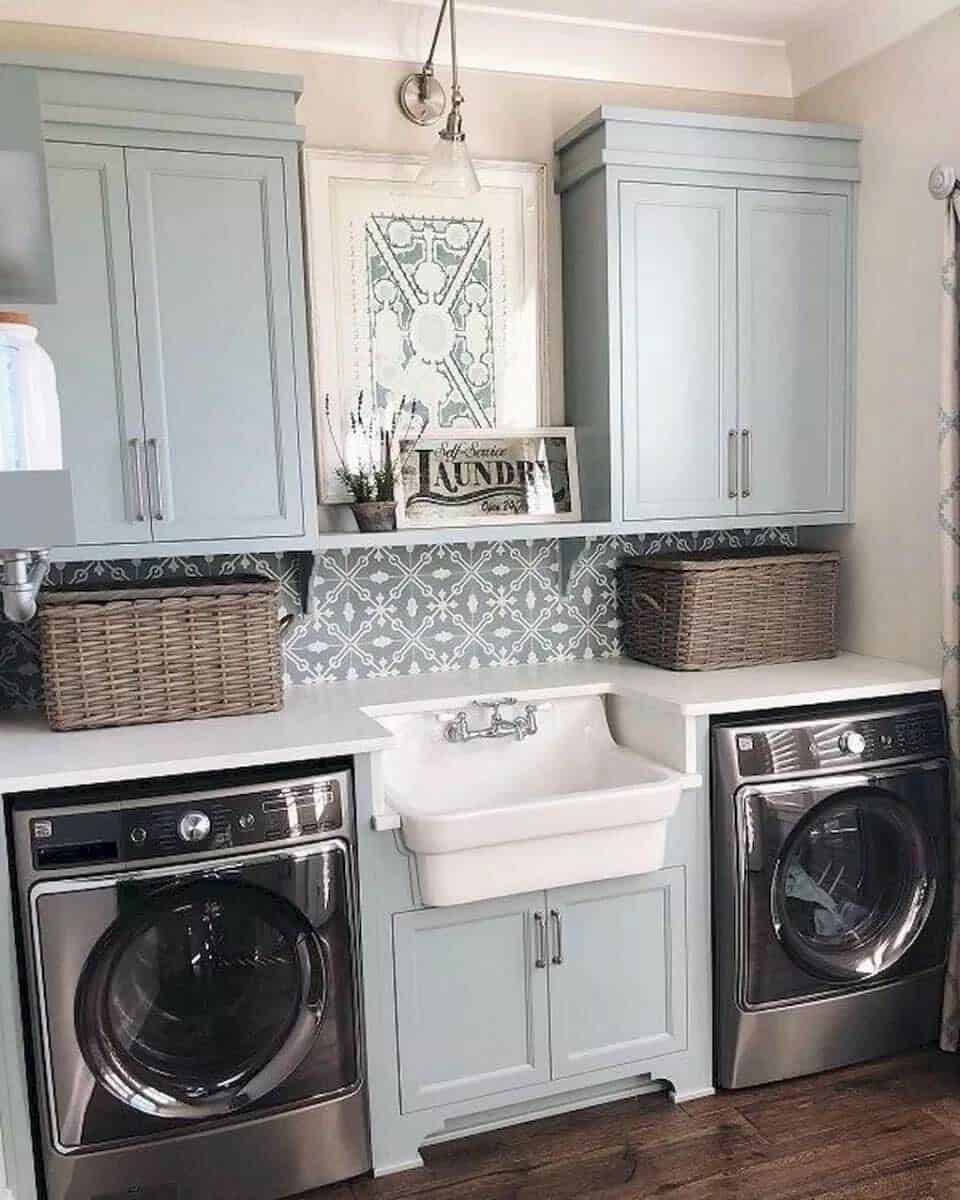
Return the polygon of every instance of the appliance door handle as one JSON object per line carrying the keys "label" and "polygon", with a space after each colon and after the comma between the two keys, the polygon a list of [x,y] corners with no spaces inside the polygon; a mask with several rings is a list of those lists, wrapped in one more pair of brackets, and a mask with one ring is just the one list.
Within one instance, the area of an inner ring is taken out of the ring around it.
{"label": "appliance door handle", "polygon": [[746,428],[741,431],[743,465],[742,470],[742,489],[741,494],[742,498],[750,498],[752,489],[752,434],[750,429]]}
{"label": "appliance door handle", "polygon": [[551,960],[552,964],[558,966],[563,964],[563,946],[562,917],[560,911],[551,908],[550,913],[554,936],[554,950]]}
{"label": "appliance door handle", "polygon": [[142,455],[141,438],[135,437],[128,440],[128,445],[133,469],[134,489],[134,521],[143,523],[146,519],[146,498],[144,480],[144,461]]}
{"label": "appliance door handle", "polygon": [[535,967],[538,969],[545,969],[547,965],[547,957],[546,926],[544,916],[541,912],[535,912],[534,917],[536,937],[536,950]]}
{"label": "appliance door handle", "polygon": [[147,444],[152,454],[153,466],[153,479],[156,496],[156,504],[152,513],[153,518],[157,520],[165,520],[165,509],[159,438],[152,437],[147,440]]}
{"label": "appliance door handle", "polygon": [[738,430],[730,429],[728,435],[728,499],[736,499],[739,491],[739,467],[738,444]]}

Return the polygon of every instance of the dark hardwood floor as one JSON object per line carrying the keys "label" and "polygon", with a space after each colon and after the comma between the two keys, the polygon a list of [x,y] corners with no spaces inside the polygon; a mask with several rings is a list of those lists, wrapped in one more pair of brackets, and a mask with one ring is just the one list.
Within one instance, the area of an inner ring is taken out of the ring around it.
{"label": "dark hardwood floor", "polygon": [[929,1050],[818,1076],[709,1098],[674,1107],[662,1094],[626,1101],[441,1145],[425,1151],[425,1169],[375,1180],[365,1178],[310,1194],[302,1200],[594,1200],[637,1200],[649,1197],[675,1197],[692,1200],[960,1200],[960,1058]]}

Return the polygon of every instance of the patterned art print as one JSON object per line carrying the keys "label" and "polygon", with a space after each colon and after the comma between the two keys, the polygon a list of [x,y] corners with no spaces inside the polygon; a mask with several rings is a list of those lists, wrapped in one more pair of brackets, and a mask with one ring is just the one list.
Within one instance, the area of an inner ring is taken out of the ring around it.
{"label": "patterned art print", "polygon": [[[538,164],[477,164],[483,191],[470,198],[431,196],[415,185],[419,162],[405,157],[311,150],[305,152],[310,283],[316,392],[331,398],[331,418],[338,439],[350,457],[349,412],[361,390],[376,402],[389,426],[392,411],[404,397],[423,408],[433,429],[533,428],[547,423],[548,374],[545,255],[546,168]],[[335,479],[337,454],[321,413],[320,492],[325,503],[349,499]]]}
{"label": "patterned art print", "polygon": [[497,387],[494,344],[493,245],[490,227],[483,220],[377,213],[365,221],[366,273],[370,319],[370,379],[377,405],[389,410],[400,397],[413,397],[427,412],[431,428],[490,428],[497,423]]}

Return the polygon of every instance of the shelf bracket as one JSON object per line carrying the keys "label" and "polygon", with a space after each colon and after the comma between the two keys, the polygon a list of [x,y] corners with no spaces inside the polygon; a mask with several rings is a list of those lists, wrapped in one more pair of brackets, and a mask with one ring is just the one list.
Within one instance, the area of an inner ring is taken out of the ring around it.
{"label": "shelf bracket", "polygon": [[315,604],[313,599],[314,595],[313,582],[317,561],[316,552],[307,550],[295,552],[298,571],[298,598],[302,616],[307,617],[314,615]]}
{"label": "shelf bracket", "polygon": [[560,569],[559,582],[560,594],[564,596],[568,595],[571,578],[575,567],[586,546],[588,539],[584,537],[572,537],[570,538],[560,538],[559,543]]}

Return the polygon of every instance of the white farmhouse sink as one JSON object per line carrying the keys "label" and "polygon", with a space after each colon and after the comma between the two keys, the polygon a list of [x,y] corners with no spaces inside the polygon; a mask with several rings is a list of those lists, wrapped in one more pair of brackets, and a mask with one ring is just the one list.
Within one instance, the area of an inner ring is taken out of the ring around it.
{"label": "white farmhouse sink", "polygon": [[[510,738],[453,743],[444,740],[445,719],[433,712],[378,717],[396,736],[396,745],[383,753],[386,803],[400,818],[403,840],[415,858],[424,904],[440,906],[655,870],[663,865],[668,820],[676,810],[683,790],[701,785],[701,776],[676,772],[617,745],[611,736],[601,695],[560,699],[538,715],[539,732],[521,741]],[[468,709],[474,727],[487,723],[488,714]]]}

